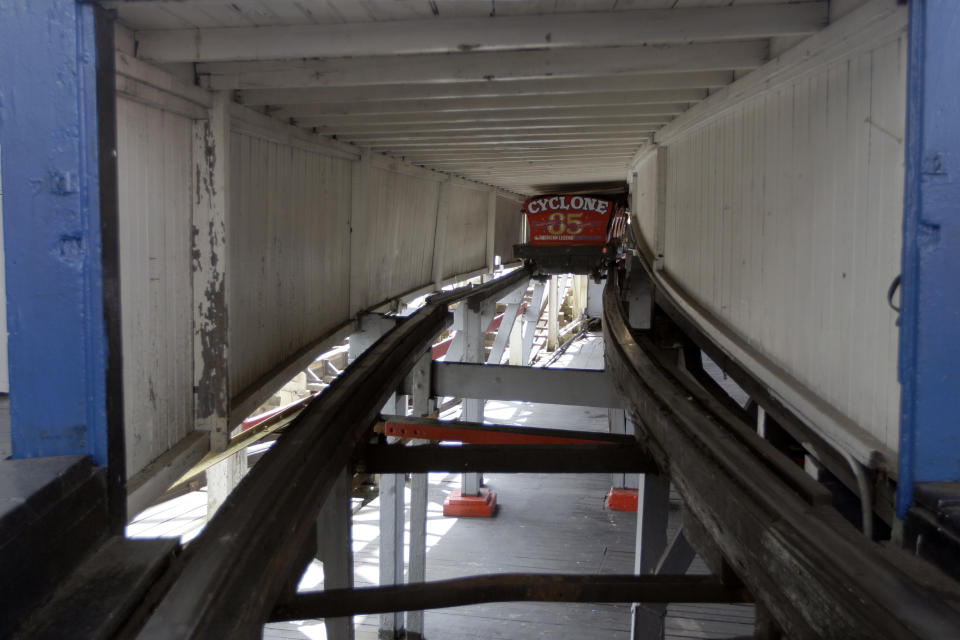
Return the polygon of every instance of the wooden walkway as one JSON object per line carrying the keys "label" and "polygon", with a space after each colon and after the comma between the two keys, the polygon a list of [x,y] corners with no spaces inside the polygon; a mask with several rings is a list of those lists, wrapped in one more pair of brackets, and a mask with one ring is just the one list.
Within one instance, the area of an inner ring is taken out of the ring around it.
{"label": "wooden walkway", "polygon": [[[469,575],[507,572],[632,573],[636,524],[636,514],[606,510],[603,499],[610,486],[609,474],[487,474],[486,484],[498,493],[500,509],[492,519],[452,519],[442,517],[442,499],[459,485],[459,474],[430,474],[429,483],[427,580],[435,580]],[[425,616],[425,636],[430,639],[512,639],[629,640],[631,606],[602,604],[495,603],[428,611]],[[666,626],[668,639],[728,638],[753,634],[753,605],[669,605]],[[602,431],[607,429],[606,410],[525,403],[488,402],[485,415],[488,421],[507,424]],[[187,540],[198,533],[205,517],[206,495],[198,491],[144,512],[127,529],[132,537],[184,535]],[[361,507],[357,500],[353,526],[356,585],[377,584],[379,545],[379,499]],[[298,621],[266,625],[262,637],[274,640],[319,640],[326,637],[323,621]],[[595,335],[572,347],[556,365],[583,368],[602,368],[602,338]],[[323,588],[322,566],[316,561],[309,566],[300,583],[301,591]],[[356,616],[357,640],[376,639],[378,616]],[[671,532],[679,525],[679,500],[673,495],[669,524]],[[699,558],[690,573],[707,572]]]}

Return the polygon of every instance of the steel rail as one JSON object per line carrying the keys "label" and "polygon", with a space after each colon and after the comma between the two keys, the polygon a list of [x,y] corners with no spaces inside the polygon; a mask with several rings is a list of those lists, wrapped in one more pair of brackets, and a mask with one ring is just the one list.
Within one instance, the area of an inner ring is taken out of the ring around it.
{"label": "steel rail", "polygon": [[270,619],[276,621],[350,616],[354,615],[443,608],[484,603],[517,601],[614,603],[619,602],[688,602],[711,603],[751,602],[752,598],[746,588],[729,586],[712,576],[668,576],[533,574],[496,574],[404,585],[333,590],[299,594],[279,604]]}
{"label": "steel rail", "polygon": [[259,638],[272,609],[304,560],[302,551],[322,505],[340,471],[348,465],[357,443],[374,423],[388,397],[401,387],[402,380],[429,348],[434,338],[453,322],[447,305],[460,301],[488,300],[514,287],[530,275],[523,269],[479,287],[458,289],[440,295],[381,338],[344,371],[300,416],[231,494],[205,528],[163,576],[128,623],[122,635],[145,639],[190,638]]}
{"label": "steel rail", "polygon": [[673,353],[659,349],[647,334],[631,332],[622,308],[617,275],[611,272],[604,294],[603,305],[607,364],[619,389],[626,396],[642,440],[682,496],[690,513],[704,528],[732,568],[791,638],[842,638],[847,639],[960,637],[960,590],[939,582],[933,567],[920,567],[909,554],[869,542],[830,506],[809,501],[732,433],[732,428],[702,405],[692,387],[692,379],[680,370]]}

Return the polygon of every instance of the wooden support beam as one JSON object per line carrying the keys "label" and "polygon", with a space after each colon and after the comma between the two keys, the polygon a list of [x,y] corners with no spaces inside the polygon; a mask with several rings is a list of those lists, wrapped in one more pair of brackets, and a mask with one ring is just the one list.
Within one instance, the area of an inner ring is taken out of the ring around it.
{"label": "wooden support beam", "polygon": [[390,416],[383,416],[383,421],[376,426],[376,430],[390,436],[438,441],[452,441],[470,444],[502,444],[506,445],[521,444],[590,444],[631,445],[636,443],[634,436],[621,433],[609,433],[574,430],[488,424],[466,421],[445,421],[429,418]]}
{"label": "wooden support beam", "polygon": [[433,392],[435,396],[468,397],[473,396],[490,400],[522,401],[611,408],[623,407],[623,401],[606,372],[601,370],[557,369],[437,362],[433,362]]}
{"label": "wooden support beam", "polygon": [[364,114],[348,113],[326,113],[313,116],[303,116],[296,120],[301,126],[334,127],[343,125],[364,124],[393,125],[398,124],[453,123],[478,124],[496,122],[512,122],[518,120],[529,120],[538,116],[555,120],[597,121],[610,118],[631,118],[639,116],[673,116],[683,113],[689,106],[688,102],[594,106],[554,107],[546,101],[539,106],[520,108],[500,108],[459,111],[414,111]]}
{"label": "wooden support beam", "polygon": [[626,106],[645,104],[665,104],[689,102],[698,102],[707,97],[708,93],[705,89],[671,89],[673,90],[617,91],[598,93],[566,94],[555,96],[515,96],[484,98],[455,98],[428,100],[385,100],[363,103],[315,103],[286,105],[270,113],[281,118],[319,117],[327,114],[340,115],[373,115],[389,113],[436,113],[512,109],[564,108]]}
{"label": "wooden support beam", "polygon": [[605,76],[576,79],[551,79],[533,80],[517,83],[492,83],[488,81],[450,84],[431,84],[415,83],[352,87],[324,87],[281,89],[252,89],[239,91],[236,96],[240,103],[251,106],[327,103],[356,103],[386,100],[425,100],[455,98],[484,98],[518,96],[555,96],[569,94],[600,93],[614,91],[644,91],[674,89],[712,89],[724,86],[733,81],[733,74],[728,71],[709,71],[666,74],[658,73]]}
{"label": "wooden support beam", "polygon": [[586,49],[529,50],[524,51],[461,53],[454,55],[411,55],[391,57],[370,56],[350,58],[302,59],[256,62],[215,62],[198,64],[197,73],[208,89],[221,90],[396,84],[407,82],[422,83],[477,82],[485,80],[520,80],[554,78],[575,78],[636,73],[745,70],[759,68],[767,60],[768,48],[765,40],[685,44],[678,45],[619,47],[602,46]]}
{"label": "wooden support beam", "polygon": [[437,471],[456,472],[538,473],[597,473],[612,472],[635,473],[657,473],[657,468],[640,445],[583,444],[579,445],[472,445],[450,446],[434,444],[414,447],[401,447],[389,445],[371,445],[361,448],[356,464],[358,469],[366,473],[424,473]]}
{"label": "wooden support beam", "polygon": [[390,587],[376,587],[304,593],[278,605],[270,616],[273,621],[318,618],[410,610],[442,608],[492,602],[527,601],[550,602],[694,602],[709,603],[750,602],[751,598],[745,589],[727,586],[710,576],[657,576],[533,574],[497,574]]}
{"label": "wooden support beam", "polygon": [[138,55],[143,59],[160,63],[370,56],[407,56],[417,54],[461,54],[465,51],[487,51],[644,45],[650,43],[709,41],[807,35],[825,26],[828,18],[828,2],[811,2],[792,5],[745,6],[713,8],[662,9],[610,12],[567,13],[479,18],[408,20],[399,29],[393,21],[315,25],[241,27],[206,29],[180,29],[136,32]]}

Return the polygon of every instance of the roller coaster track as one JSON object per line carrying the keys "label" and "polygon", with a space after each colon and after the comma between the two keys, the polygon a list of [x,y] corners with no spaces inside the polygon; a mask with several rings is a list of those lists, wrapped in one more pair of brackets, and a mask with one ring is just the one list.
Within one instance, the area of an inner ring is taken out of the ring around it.
{"label": "roller coaster track", "polygon": [[[960,593],[955,584],[903,551],[870,541],[849,524],[830,504],[830,494],[753,431],[733,408],[708,391],[678,361],[676,344],[656,339],[656,331],[635,332],[625,322],[617,273],[612,271],[603,297],[607,365],[636,422],[641,454],[668,476],[685,501],[684,528],[718,577],[697,586],[706,602],[747,593],[763,606],[790,638],[960,638]],[[393,595],[347,590],[306,602],[283,592],[303,567],[303,549],[326,495],[375,421],[384,403],[451,321],[448,305],[458,301],[476,308],[520,284],[531,273],[521,270],[482,286],[436,295],[363,354],[300,416],[233,493],[204,530],[155,585],[120,635],[143,638],[259,638],[263,623],[295,609],[302,616],[323,611],[360,611],[360,600],[382,608],[386,598],[406,598],[418,607],[443,606],[445,590],[428,584],[394,587]],[[556,576],[550,588],[505,585],[510,576],[458,584],[457,604],[504,599],[569,599],[575,576]],[[594,586],[586,592],[611,602],[657,591],[659,585],[680,590],[677,576],[643,576]]]}

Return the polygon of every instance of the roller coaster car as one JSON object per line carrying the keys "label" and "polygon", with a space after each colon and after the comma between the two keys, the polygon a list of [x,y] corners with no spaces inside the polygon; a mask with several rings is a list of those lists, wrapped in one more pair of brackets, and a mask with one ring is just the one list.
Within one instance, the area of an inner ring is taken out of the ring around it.
{"label": "roller coaster car", "polygon": [[523,210],[529,226],[529,243],[514,245],[514,254],[534,269],[534,273],[543,275],[573,273],[593,276],[598,282],[605,274],[608,266],[616,260],[626,231],[627,216],[623,202],[601,197],[577,195],[549,195],[530,198],[525,202]]}

